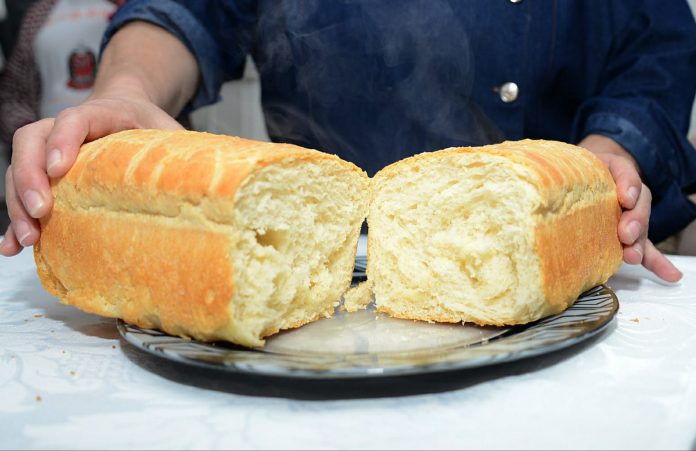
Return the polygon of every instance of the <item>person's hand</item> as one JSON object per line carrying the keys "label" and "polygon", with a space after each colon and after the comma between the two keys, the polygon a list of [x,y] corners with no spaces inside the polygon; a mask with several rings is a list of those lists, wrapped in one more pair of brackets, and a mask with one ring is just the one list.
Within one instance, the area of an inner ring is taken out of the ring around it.
{"label": "person's hand", "polygon": [[52,209],[53,199],[48,178],[61,177],[72,167],[82,144],[118,131],[135,128],[177,129],[182,127],[170,116],[148,100],[113,96],[89,100],[77,107],[66,109],[55,118],[47,118],[21,128],[14,134],[12,160],[6,174],[5,185],[6,201],[11,222],[0,245],[0,255],[14,256],[25,247],[35,245],[40,235],[38,219],[47,215]]}
{"label": "person's hand", "polygon": [[618,236],[623,246],[623,258],[626,263],[633,264],[641,264],[662,279],[669,282],[676,282],[681,279],[682,274],[653,244],[648,238],[648,229],[652,197],[650,191],[646,185],[642,183],[638,164],[626,150],[612,139],[599,135],[588,135],[579,145],[593,152],[608,168],[616,183],[618,198],[623,210],[618,227]]}

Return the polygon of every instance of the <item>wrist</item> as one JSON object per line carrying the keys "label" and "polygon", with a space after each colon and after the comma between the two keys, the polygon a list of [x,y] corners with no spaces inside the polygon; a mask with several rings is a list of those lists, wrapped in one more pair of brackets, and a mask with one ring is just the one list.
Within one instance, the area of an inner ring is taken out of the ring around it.
{"label": "wrist", "polygon": [[99,80],[98,78],[93,90],[87,100],[94,100],[107,98],[112,99],[116,98],[139,102],[156,103],[140,80],[131,74],[126,73],[124,74],[114,74],[109,76],[108,80]]}

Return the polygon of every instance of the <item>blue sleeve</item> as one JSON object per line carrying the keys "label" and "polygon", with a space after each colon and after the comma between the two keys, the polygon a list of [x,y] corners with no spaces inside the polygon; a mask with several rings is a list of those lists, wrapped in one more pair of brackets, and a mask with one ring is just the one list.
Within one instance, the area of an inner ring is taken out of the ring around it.
{"label": "blue sleeve", "polygon": [[130,0],[121,7],[114,16],[110,25],[106,31],[102,43],[102,50],[117,30],[131,21],[145,21],[159,26],[175,35],[191,52],[197,60],[201,78],[200,87],[182,113],[219,101],[219,92],[223,82],[241,77],[250,45],[255,21],[255,9],[250,1],[159,0]]}
{"label": "blue sleeve", "polygon": [[603,74],[603,81],[600,94],[584,103],[577,113],[573,137],[578,141],[590,134],[600,134],[613,139],[633,155],[640,166],[645,184],[650,188],[653,195],[653,204],[649,230],[651,240],[658,242],[677,232],[696,218],[696,207],[686,196],[696,189],[696,152],[686,138],[690,114],[696,88],[696,24],[687,3],[681,1],[646,0],[629,22],[628,26],[617,35]]}

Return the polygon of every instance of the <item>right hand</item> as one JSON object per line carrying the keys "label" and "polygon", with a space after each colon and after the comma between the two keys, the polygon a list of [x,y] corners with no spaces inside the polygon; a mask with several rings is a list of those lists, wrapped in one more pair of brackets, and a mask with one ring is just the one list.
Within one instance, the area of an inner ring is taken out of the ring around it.
{"label": "right hand", "polygon": [[5,182],[6,201],[11,222],[0,245],[0,255],[11,256],[18,254],[23,248],[34,245],[41,235],[38,219],[45,216],[52,210],[53,200],[48,177],[55,178],[65,175],[74,163],[82,144],[121,130],[139,128],[162,129],[182,129],[181,125],[160,108],[147,100],[112,96],[88,100],[79,106],[66,109],[55,118],[48,118],[25,126],[16,131],[13,138],[13,152],[11,164],[7,170]]}
{"label": "right hand", "polygon": [[610,138],[599,135],[588,135],[579,145],[586,148],[592,152],[605,164],[616,183],[618,197],[622,210],[617,232],[618,237],[623,246],[623,260],[629,264],[641,264],[662,279],[673,283],[679,281],[683,275],[680,270],[655,247],[648,237],[648,229],[651,210],[652,196],[650,190],[641,180],[639,165],[630,153],[619,144]]}

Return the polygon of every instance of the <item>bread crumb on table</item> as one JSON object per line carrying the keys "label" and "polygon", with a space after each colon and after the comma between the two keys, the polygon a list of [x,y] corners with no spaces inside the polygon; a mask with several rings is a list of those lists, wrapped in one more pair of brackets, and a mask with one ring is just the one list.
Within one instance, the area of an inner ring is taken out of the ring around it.
{"label": "bread crumb on table", "polygon": [[369,305],[372,299],[372,285],[370,280],[359,283],[358,285],[351,288],[344,294],[344,301],[341,307],[342,310],[352,313],[365,308]]}
{"label": "bread crumb on table", "polygon": [[634,318],[629,320],[632,322],[637,323],[641,322],[640,321],[639,318]]}
{"label": "bread crumb on table", "polygon": [[40,395],[36,395],[35,400],[38,402],[42,401],[42,397]]}

